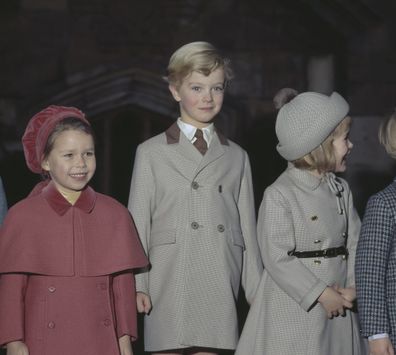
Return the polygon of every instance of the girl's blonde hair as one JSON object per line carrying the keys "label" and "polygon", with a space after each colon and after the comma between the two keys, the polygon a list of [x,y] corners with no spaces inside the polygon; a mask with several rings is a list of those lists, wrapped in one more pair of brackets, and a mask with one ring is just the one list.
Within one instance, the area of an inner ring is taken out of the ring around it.
{"label": "girl's blonde hair", "polygon": [[392,158],[396,159],[396,112],[394,112],[389,118],[381,123],[378,134],[379,140],[384,147],[387,152]]}
{"label": "girl's blonde hair", "polygon": [[167,71],[167,76],[163,78],[170,84],[179,87],[185,78],[194,71],[201,73],[206,76],[210,75],[214,71],[219,68],[223,68],[226,82],[232,79],[233,75],[229,59],[223,57],[213,45],[207,42],[194,42],[184,45],[174,52],[170,59]]}
{"label": "girl's blonde hair", "polygon": [[297,168],[309,170],[316,170],[320,173],[334,171],[336,167],[336,160],[333,143],[335,139],[339,137],[349,130],[351,122],[351,117],[348,116],[343,119],[330,135],[326,138],[324,142],[311,152],[303,157],[296,160],[292,162]]}

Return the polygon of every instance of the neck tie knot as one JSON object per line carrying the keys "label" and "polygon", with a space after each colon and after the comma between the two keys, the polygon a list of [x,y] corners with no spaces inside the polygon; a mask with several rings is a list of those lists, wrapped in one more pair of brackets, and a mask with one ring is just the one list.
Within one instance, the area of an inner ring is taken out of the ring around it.
{"label": "neck tie knot", "polygon": [[198,150],[203,156],[206,152],[208,148],[207,144],[204,138],[203,137],[203,131],[200,129],[196,129],[195,135],[194,136],[196,139],[193,144]]}

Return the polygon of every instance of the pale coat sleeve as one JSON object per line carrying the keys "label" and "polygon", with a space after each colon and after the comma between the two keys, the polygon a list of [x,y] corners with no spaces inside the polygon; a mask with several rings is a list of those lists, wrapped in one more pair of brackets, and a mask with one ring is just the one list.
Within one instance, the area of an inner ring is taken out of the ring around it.
{"label": "pale coat sleeve", "polygon": [[[128,208],[132,215],[143,247],[147,256],[148,256],[148,249],[151,230],[152,201],[155,191],[155,186],[154,179],[148,155],[144,150],[141,145],[139,145],[136,152],[129,197]],[[148,267],[143,272],[136,275],[136,290],[139,292],[143,292],[149,295],[148,286]]]}
{"label": "pale coat sleeve", "polygon": [[356,250],[361,226],[361,222],[358,213],[354,207],[352,193],[348,188],[348,231],[347,248],[349,253],[348,257],[347,270],[347,278],[346,287],[353,287],[355,284],[355,272],[354,268],[355,266],[355,262]]}
{"label": "pale coat sleeve", "polygon": [[2,274],[0,277],[0,347],[12,341],[18,341],[16,340],[24,341],[25,334],[24,331],[24,312],[25,308],[24,303],[24,298],[28,277],[27,275],[21,274]]}
{"label": "pale coat sleeve", "polygon": [[245,292],[245,296],[249,304],[251,304],[260,280],[263,269],[263,266],[258,246],[256,224],[253,187],[252,182],[251,169],[248,156],[245,152],[244,172],[240,192],[238,204],[238,208],[240,216],[242,234],[244,239],[245,246],[242,273],[242,278],[241,282]]}
{"label": "pale coat sleeve", "polygon": [[128,272],[117,275],[113,277],[113,289],[115,310],[117,338],[119,338],[124,335],[129,335],[133,340],[137,340],[137,318],[136,299],[135,280],[132,272]]}
{"label": "pale coat sleeve", "polygon": [[295,249],[295,236],[291,208],[286,198],[282,195],[280,191],[273,187],[270,187],[266,189],[262,203],[260,207],[258,221],[258,235],[265,268],[271,277],[279,287],[298,303],[304,310],[308,311],[314,304],[327,285],[312,272],[296,257],[288,255],[288,251]]}

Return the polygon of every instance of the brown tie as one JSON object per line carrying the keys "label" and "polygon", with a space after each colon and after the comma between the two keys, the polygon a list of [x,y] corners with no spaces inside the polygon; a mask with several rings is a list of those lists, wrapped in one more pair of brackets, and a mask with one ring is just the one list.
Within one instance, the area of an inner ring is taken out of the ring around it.
{"label": "brown tie", "polygon": [[198,150],[203,156],[206,152],[208,148],[207,144],[203,137],[203,131],[200,129],[196,129],[195,135],[196,139],[193,144]]}

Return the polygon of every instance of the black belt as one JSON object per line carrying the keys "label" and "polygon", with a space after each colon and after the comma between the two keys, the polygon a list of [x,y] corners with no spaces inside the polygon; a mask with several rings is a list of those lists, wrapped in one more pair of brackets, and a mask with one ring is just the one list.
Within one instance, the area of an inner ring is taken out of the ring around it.
{"label": "black belt", "polygon": [[321,257],[330,258],[342,255],[348,256],[348,251],[346,247],[345,246],[341,246],[341,247],[330,248],[321,250],[303,251],[290,251],[289,250],[288,255],[297,257],[298,258],[308,258]]}

